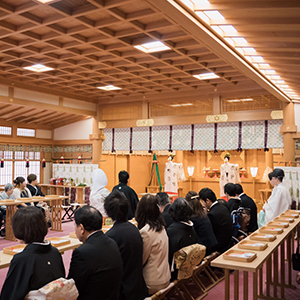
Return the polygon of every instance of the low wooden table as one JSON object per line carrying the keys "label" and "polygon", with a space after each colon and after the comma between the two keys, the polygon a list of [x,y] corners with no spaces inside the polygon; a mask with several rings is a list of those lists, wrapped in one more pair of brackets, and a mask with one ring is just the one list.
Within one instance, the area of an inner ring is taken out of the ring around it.
{"label": "low wooden table", "polygon": [[50,195],[45,197],[22,198],[15,200],[4,200],[0,201],[0,205],[6,205],[7,209],[6,210],[6,222],[5,239],[14,241],[15,239],[12,228],[11,221],[13,216],[17,210],[17,206],[23,203],[37,202],[42,200],[43,201],[50,201],[52,207],[51,212],[51,218],[52,226],[51,230],[58,231],[62,231],[61,215],[62,207],[62,199],[67,199],[70,197],[66,196],[54,195]]}
{"label": "low wooden table", "polygon": [[[68,236],[60,237],[61,238],[70,240],[71,243],[69,244],[57,247],[60,253],[63,254],[64,254],[64,252],[69,250],[73,250],[79,247],[82,243],[76,238],[71,238]],[[11,261],[13,257],[14,256],[4,253],[2,252],[4,251],[0,251],[0,269],[1,269],[9,267]]]}
{"label": "low wooden table", "polygon": [[[291,259],[292,247],[294,243],[294,232],[300,222],[300,218],[295,218],[293,223],[290,223],[288,228],[284,228],[283,232],[277,236],[277,238],[272,242],[268,242],[268,247],[262,251],[248,250],[250,252],[255,252],[257,256],[252,262],[237,262],[224,259],[223,255],[231,250],[241,250],[238,246],[238,244],[211,262],[212,266],[226,269],[225,270],[225,300],[230,300],[230,270],[234,270],[234,299],[239,300],[239,288],[243,286],[243,299],[248,300],[248,274],[249,272],[253,273],[253,300],[257,300],[258,298],[271,299],[284,299],[284,291],[286,287],[292,287],[292,263]],[[266,280],[265,284],[266,288],[266,294],[264,294],[263,287],[264,279],[262,269],[264,263],[266,263]],[[285,258],[287,261],[288,273],[288,277],[285,279]],[[239,271],[243,271],[243,282],[240,284]],[[280,287],[280,298],[277,294],[277,288]],[[270,295],[270,290],[273,285],[273,296]],[[279,256],[280,258],[280,274],[278,274],[279,266]],[[248,236],[244,241],[250,239]],[[257,231],[252,234],[258,233]],[[247,250],[242,250],[246,252]]]}

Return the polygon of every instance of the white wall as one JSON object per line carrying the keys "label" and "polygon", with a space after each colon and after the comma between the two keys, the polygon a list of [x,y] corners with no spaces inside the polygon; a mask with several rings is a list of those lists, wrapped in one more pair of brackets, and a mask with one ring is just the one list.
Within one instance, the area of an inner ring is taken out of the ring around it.
{"label": "white wall", "polygon": [[300,132],[300,103],[295,103],[294,106],[295,120],[295,124],[297,127],[297,131]]}
{"label": "white wall", "polygon": [[92,128],[93,120],[94,119],[91,118],[60,127],[54,130],[54,140],[72,140],[89,139],[89,135],[92,134]]}

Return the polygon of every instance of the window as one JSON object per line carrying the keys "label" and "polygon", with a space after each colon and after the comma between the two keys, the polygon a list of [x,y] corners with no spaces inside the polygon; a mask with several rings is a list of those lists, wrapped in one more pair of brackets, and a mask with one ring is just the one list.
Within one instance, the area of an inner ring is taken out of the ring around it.
{"label": "window", "polygon": [[27,178],[27,173],[26,162],[24,161],[15,161],[14,164],[14,174],[15,178],[20,176],[25,178],[26,180]]}
{"label": "window", "polygon": [[0,171],[0,185],[4,185],[8,183],[12,183],[12,170],[13,162],[11,161],[4,161],[4,168],[1,168]]}
{"label": "window", "polygon": [[35,174],[37,177],[38,182],[40,182],[40,161],[29,161],[29,173],[27,174]]}
{"label": "window", "polygon": [[15,159],[23,160],[24,158],[24,152],[22,151],[16,151],[15,154]]}
{"label": "window", "polygon": [[34,129],[18,128],[17,129],[17,136],[35,137],[35,131]]}
{"label": "window", "polygon": [[4,151],[4,159],[13,159],[13,151]]}
{"label": "window", "polygon": [[11,127],[1,126],[0,127],[0,134],[3,135],[11,135],[12,133],[12,129]]}

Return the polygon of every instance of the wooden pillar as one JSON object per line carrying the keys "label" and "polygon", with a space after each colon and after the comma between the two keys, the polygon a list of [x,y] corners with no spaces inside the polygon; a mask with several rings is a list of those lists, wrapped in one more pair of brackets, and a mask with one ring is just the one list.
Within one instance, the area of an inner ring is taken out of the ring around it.
{"label": "wooden pillar", "polygon": [[297,126],[295,125],[294,110],[294,104],[291,102],[287,104],[285,102],[283,105],[283,125],[281,128],[281,133],[283,134],[284,152],[284,158],[285,162],[294,162],[295,160],[295,142],[293,138],[293,133],[297,133]]}
{"label": "wooden pillar", "polygon": [[221,108],[221,97],[219,95],[215,95],[213,98],[213,114],[221,114],[222,109]]}
{"label": "wooden pillar", "polygon": [[89,137],[92,143],[93,148],[92,151],[93,163],[98,164],[98,165],[100,169],[100,163],[102,152],[102,143],[105,137],[104,138],[103,130],[99,128],[100,112],[98,106],[97,109],[97,116],[93,118],[93,132]]}
{"label": "wooden pillar", "polygon": [[265,152],[265,166],[266,168],[269,167],[272,169],[273,169],[273,156],[271,148],[270,150]]}

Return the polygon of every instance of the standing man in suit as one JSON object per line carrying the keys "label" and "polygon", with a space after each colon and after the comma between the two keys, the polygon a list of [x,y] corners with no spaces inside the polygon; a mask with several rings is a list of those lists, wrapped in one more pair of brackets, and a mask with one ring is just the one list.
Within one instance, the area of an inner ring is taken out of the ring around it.
{"label": "standing man in suit", "polygon": [[130,206],[129,207],[128,216],[128,220],[132,219],[135,215],[136,208],[139,201],[138,197],[136,193],[132,188],[127,185],[129,177],[129,176],[128,172],[124,171],[120,171],[118,176],[119,178],[119,184],[114,187],[112,191],[117,190],[124,193],[126,197],[129,201]]}
{"label": "standing man in suit", "polygon": [[102,215],[97,209],[91,206],[84,206],[75,212],[75,232],[77,237],[83,244],[73,252],[70,267],[68,278],[73,278],[79,293],[78,300],[96,300],[100,299],[111,300],[118,300],[121,284],[123,267],[120,253],[116,243],[102,232]]}
{"label": "standing man in suit", "polygon": [[104,208],[108,216],[114,221],[114,226],[105,234],[117,243],[123,262],[123,276],[119,300],[142,300],[148,296],[148,290],[143,275],[143,241],[138,228],[127,220],[127,216],[129,208],[129,204],[124,194],[115,189],[112,193],[105,198],[104,204]]}
{"label": "standing man in suit", "polygon": [[209,211],[207,215],[211,222],[215,236],[218,242],[217,246],[212,250],[222,253],[229,249],[231,245],[232,229],[232,222],[231,217],[229,211],[225,206],[218,202],[215,194],[210,188],[204,188],[199,191],[199,196],[201,200],[205,201],[207,207]]}
{"label": "standing man in suit", "polygon": [[169,197],[167,193],[163,192],[159,192],[156,196],[158,200],[159,207],[161,214],[164,219],[166,224],[165,228],[168,228],[174,221],[170,214],[169,215],[169,210],[171,205]]}
{"label": "standing man in suit", "polygon": [[236,188],[236,195],[241,199],[242,205],[243,207],[252,209],[251,210],[250,215],[250,219],[249,224],[247,227],[249,233],[251,233],[257,230],[258,229],[257,216],[257,207],[255,203],[252,198],[245,194],[241,185],[239,184],[235,184]]}

